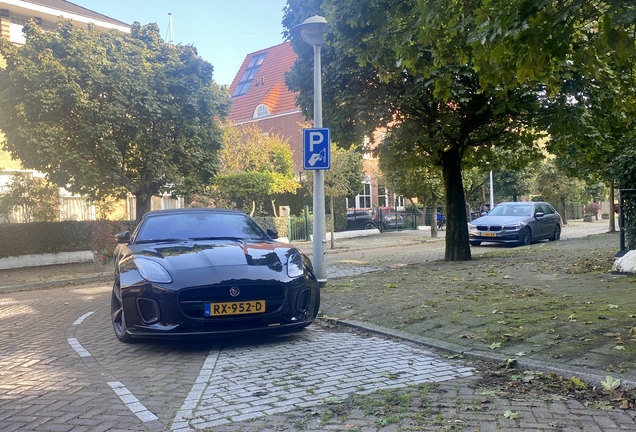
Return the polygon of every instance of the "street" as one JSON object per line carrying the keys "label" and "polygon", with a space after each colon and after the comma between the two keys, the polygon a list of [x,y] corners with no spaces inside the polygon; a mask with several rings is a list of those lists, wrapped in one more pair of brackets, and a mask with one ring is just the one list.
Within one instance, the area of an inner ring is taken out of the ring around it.
{"label": "street", "polygon": [[144,341],[134,344],[122,344],[114,337],[110,323],[110,285],[87,285],[76,287],[7,294],[0,299],[2,341],[0,351],[0,427],[3,431],[18,430],[176,430],[202,429],[287,411],[293,407],[316,405],[331,397],[345,397],[353,393],[369,393],[382,388],[393,388],[427,382],[439,382],[473,374],[467,365],[448,362],[421,348],[380,338],[366,338],[313,326],[301,332],[278,336],[228,340]]}
{"label": "street", "polygon": [[[449,360],[430,350],[394,339],[365,335],[315,324],[301,332],[263,337],[217,340],[143,341],[133,344],[121,344],[114,336],[110,321],[110,285],[102,283],[0,294],[0,429],[4,431],[25,430],[49,431],[176,430],[261,430],[245,428],[245,423],[262,418],[276,419],[276,415],[356,395],[369,394],[380,389],[403,388],[423,383],[463,382],[474,375],[471,364],[464,360]],[[399,247],[383,247],[328,254],[329,278],[443,258],[444,242],[440,241]],[[564,238],[606,230],[604,223],[564,230]],[[488,251],[491,247],[473,248],[473,254]],[[630,418],[624,424],[635,426]]]}

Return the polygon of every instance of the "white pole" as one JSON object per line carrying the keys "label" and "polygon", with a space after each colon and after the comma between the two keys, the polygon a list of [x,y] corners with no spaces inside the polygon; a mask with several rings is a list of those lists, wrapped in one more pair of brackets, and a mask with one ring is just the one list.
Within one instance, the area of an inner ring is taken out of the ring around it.
{"label": "white pole", "polygon": [[168,13],[169,17],[169,43],[171,44],[173,43],[172,26],[172,13]]}
{"label": "white pole", "polygon": [[493,179],[492,170],[491,170],[489,175],[490,191],[490,209],[491,211],[494,207],[494,203],[493,184]]}
{"label": "white pole", "polygon": [[[312,246],[313,258],[313,263],[318,281],[321,286],[325,286],[327,281],[325,264],[326,242],[325,201],[324,184],[324,170],[314,170],[313,200],[313,242]],[[314,45],[314,128],[322,128],[322,103],[321,80],[321,45]]]}

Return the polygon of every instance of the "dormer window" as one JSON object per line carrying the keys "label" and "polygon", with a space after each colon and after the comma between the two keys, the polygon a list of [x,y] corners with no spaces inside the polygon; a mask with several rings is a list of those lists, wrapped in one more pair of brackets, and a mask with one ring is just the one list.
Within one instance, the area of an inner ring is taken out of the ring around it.
{"label": "dormer window", "polygon": [[258,118],[265,117],[270,115],[270,112],[266,105],[262,104],[259,104],[256,108],[254,112],[253,118]]}
{"label": "dormer window", "polygon": [[240,96],[246,94],[255,78],[267,54],[268,53],[261,53],[253,56],[248,66],[240,80],[238,85],[232,95],[232,97]]}

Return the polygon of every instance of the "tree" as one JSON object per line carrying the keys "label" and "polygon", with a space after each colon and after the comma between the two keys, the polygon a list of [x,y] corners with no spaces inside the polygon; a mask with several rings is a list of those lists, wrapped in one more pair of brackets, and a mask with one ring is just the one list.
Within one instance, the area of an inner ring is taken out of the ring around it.
{"label": "tree", "polygon": [[0,53],[6,60],[6,68],[0,70],[0,96],[4,106],[0,113],[0,127],[6,136],[4,147],[26,167],[46,173],[49,180],[73,192],[97,200],[108,195],[123,195],[128,191],[136,197],[137,220],[150,209],[150,198],[159,192],[179,194],[197,191],[214,176],[217,168],[217,153],[221,145],[221,132],[216,119],[225,117],[229,104],[229,96],[212,79],[213,67],[198,56],[194,46],[174,46],[163,41],[155,24],[133,25],[130,34],[123,35],[115,31],[101,33],[92,26],[78,28],[61,19],[55,31],[42,31],[33,20],[25,26],[26,44],[17,47],[2,39]]}
{"label": "tree", "polygon": [[436,214],[437,210],[437,204],[444,196],[441,171],[438,167],[432,165],[430,157],[424,152],[420,152],[411,148],[410,141],[404,142],[399,140],[399,135],[388,133],[378,148],[379,162],[379,167],[382,173],[382,177],[386,184],[390,186],[393,191],[407,197],[416,197],[423,205],[425,210],[429,202],[432,209],[431,216],[431,237],[436,238],[437,234]]}
{"label": "tree", "polygon": [[568,176],[558,169],[553,162],[549,161],[542,164],[537,175],[537,189],[541,195],[543,200],[553,203],[562,216],[563,224],[567,225],[567,210],[566,201],[579,201],[584,194],[585,186],[583,181]]}
{"label": "tree", "polygon": [[[328,46],[324,49],[323,105],[331,108],[325,110],[324,124],[331,126],[333,136],[341,142],[360,142],[362,135],[372,136],[374,129],[385,127],[403,143],[408,143],[412,152],[425,154],[432,165],[441,167],[448,219],[445,258],[448,262],[471,259],[461,171],[489,156],[491,147],[532,147],[540,130],[533,128],[539,106],[537,89],[523,84],[511,89],[498,86],[483,88],[471,58],[466,29],[459,35],[447,33],[445,24],[435,28],[436,37],[456,42],[452,60],[443,62],[438,58],[432,42],[419,43],[418,39],[423,30],[421,8],[417,1],[394,2],[389,0],[343,1],[325,4],[324,10],[320,10],[321,1],[288,0],[283,25],[289,29],[314,13],[325,14],[330,25],[327,29]],[[301,40],[293,40],[292,44],[299,57],[287,79],[288,87],[300,91],[299,103],[309,116],[313,91],[310,78],[313,62],[311,52]],[[463,13],[464,3],[458,0],[446,1],[458,18]]]}
{"label": "tree", "polygon": [[[284,139],[277,135],[264,134],[256,125],[249,125],[238,127],[226,124],[223,135],[225,144],[220,153],[221,166],[219,175],[215,178],[213,185],[217,192],[227,200],[235,201],[239,208],[245,208],[249,214],[254,214],[257,204],[268,198],[270,202],[273,214],[277,214],[275,205],[276,195],[287,193],[294,193],[301,185],[296,181],[293,165],[293,154],[288,144]],[[247,210],[245,201],[250,203],[251,210]]]}
{"label": "tree", "polygon": [[16,173],[6,185],[4,189],[0,194],[0,214],[9,222],[13,221],[25,223],[39,221],[53,221],[58,219],[60,202],[59,199],[59,188],[43,179],[34,177],[29,173]]}
{"label": "tree", "polygon": [[[480,8],[465,9],[459,18],[446,0],[420,0],[423,22],[419,40],[423,43],[432,42],[440,64],[452,63],[456,39],[437,38],[437,30],[440,26],[459,37],[464,29],[469,28],[468,39],[474,60],[474,68],[479,71],[482,89],[496,84],[515,89],[520,83],[539,83],[546,87],[545,98],[549,113],[545,116],[552,138],[549,145],[550,151],[557,155],[559,166],[571,175],[593,177],[592,182],[601,179],[610,185],[610,200],[613,201],[613,183],[616,170],[614,163],[621,154],[634,129],[633,122],[636,117],[636,62],[634,58],[636,39],[636,4],[631,0],[568,1],[552,0],[494,0],[480,3]],[[610,231],[614,231],[614,218],[610,218]]]}

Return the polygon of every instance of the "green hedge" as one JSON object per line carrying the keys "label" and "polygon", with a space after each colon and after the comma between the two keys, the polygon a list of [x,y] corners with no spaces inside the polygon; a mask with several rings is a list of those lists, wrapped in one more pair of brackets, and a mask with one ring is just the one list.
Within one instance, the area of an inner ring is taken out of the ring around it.
{"label": "green hedge", "polygon": [[[91,246],[94,242],[93,233],[96,227],[105,224],[117,224],[115,228],[134,229],[135,221],[64,221],[62,222],[38,222],[14,224],[0,224],[0,258],[23,255],[83,251],[91,250]],[[105,241],[115,243],[114,237]]]}

